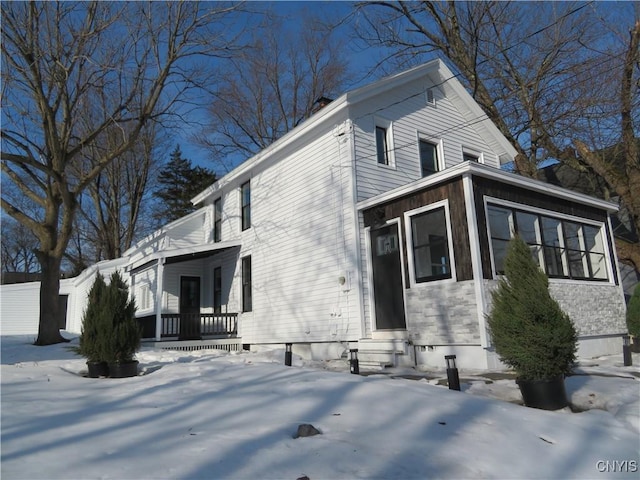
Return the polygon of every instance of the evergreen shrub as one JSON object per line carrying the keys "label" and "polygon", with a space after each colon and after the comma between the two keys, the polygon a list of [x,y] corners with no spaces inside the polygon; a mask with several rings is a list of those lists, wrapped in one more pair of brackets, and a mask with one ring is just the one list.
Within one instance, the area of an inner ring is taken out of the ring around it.
{"label": "evergreen shrub", "polygon": [[103,306],[105,314],[109,320],[110,328],[105,332],[104,343],[104,352],[105,360],[109,363],[125,363],[133,361],[135,354],[140,347],[141,335],[141,328],[135,317],[136,307],[134,298],[129,298],[128,287],[117,270],[111,275],[109,284],[106,290]]}
{"label": "evergreen shrub", "polygon": [[520,380],[545,380],[570,373],[576,359],[577,341],[577,333],[571,320],[549,293],[547,276],[537,265],[526,242],[517,237],[510,241],[505,262],[505,276],[499,280],[497,289],[492,292],[493,307],[487,318],[494,346],[502,361],[514,369]]}
{"label": "evergreen shrub", "polygon": [[108,329],[109,320],[105,314],[103,305],[106,294],[107,288],[104,277],[98,272],[88,295],[88,303],[83,315],[81,334],[79,338],[79,346],[72,349],[78,354],[86,358],[88,362],[101,362],[105,360],[104,355],[104,345],[105,333]]}

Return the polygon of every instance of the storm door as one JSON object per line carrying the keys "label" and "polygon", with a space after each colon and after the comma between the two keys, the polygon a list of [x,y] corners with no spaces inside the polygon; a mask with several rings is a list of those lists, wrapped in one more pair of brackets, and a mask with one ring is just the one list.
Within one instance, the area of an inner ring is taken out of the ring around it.
{"label": "storm door", "polygon": [[399,236],[398,231],[398,224],[391,224],[370,231],[371,249],[371,260],[374,292],[374,305],[377,330],[385,330],[406,329],[403,292],[403,285]]}
{"label": "storm door", "polygon": [[180,340],[201,339],[200,326],[200,277],[182,276],[180,282]]}

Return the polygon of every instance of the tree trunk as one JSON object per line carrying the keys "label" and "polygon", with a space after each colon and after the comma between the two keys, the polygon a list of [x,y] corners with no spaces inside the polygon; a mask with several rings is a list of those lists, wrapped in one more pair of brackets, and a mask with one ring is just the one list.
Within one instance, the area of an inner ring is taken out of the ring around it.
{"label": "tree trunk", "polygon": [[60,334],[59,325],[59,293],[61,265],[61,259],[53,255],[40,252],[38,256],[41,265],[42,273],[40,291],[40,316],[38,334],[35,344],[41,346],[55,344],[69,341]]}
{"label": "tree trunk", "polygon": [[630,243],[625,241],[618,238],[616,241],[616,248],[619,261],[625,263],[630,264],[634,267],[636,271],[640,271],[640,244],[636,243]]}

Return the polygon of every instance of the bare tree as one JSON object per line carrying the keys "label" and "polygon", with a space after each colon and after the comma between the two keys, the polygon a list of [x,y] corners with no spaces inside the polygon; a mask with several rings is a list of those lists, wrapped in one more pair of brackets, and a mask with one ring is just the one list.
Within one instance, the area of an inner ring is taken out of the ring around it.
{"label": "bare tree", "polygon": [[[614,10],[596,3],[508,2],[380,2],[360,4],[365,20],[360,36],[372,44],[388,48],[396,62],[416,62],[425,55],[444,54],[460,74],[460,78],[489,117],[516,148],[515,170],[524,175],[535,177],[540,163],[547,160],[557,160],[601,176],[608,185],[611,197],[617,197],[628,210],[636,227],[640,224],[640,163],[638,159],[639,85],[640,74],[638,43],[640,32],[638,4],[620,5]],[[640,268],[640,245],[618,242],[619,257]],[[619,145],[618,161],[612,161],[610,147]],[[623,36],[615,30],[621,26],[628,29]]]}
{"label": "bare tree", "polygon": [[336,94],[344,87],[348,65],[333,26],[322,21],[317,13],[304,15],[293,30],[292,22],[285,23],[283,19],[269,14],[261,26],[255,29],[252,43],[225,68],[220,72],[221,81],[212,93],[213,98],[208,109],[209,118],[198,139],[199,143],[208,148],[214,158],[222,162],[222,168],[227,171],[237,163],[265,148],[311,115],[316,100]]}
{"label": "bare tree", "polygon": [[[112,2],[2,2],[2,59],[2,108],[4,117],[2,133],[2,172],[35,207],[35,215],[20,207],[19,199],[2,191],[2,210],[35,233],[39,243],[36,252],[42,271],[39,332],[36,344],[45,345],[65,341],[57,329],[60,264],[72,234],[80,197],[104,169],[136,144],[145,126],[175,111],[178,102],[193,83],[199,71],[198,58],[229,53],[229,40],[225,37],[227,16],[238,7],[221,3],[171,2],[164,3]],[[79,166],[105,134],[118,131],[114,144],[92,159],[92,167],[78,175]]]}
{"label": "bare tree", "polygon": [[39,271],[39,266],[35,253],[35,249],[37,245],[37,240],[31,231],[24,226],[10,218],[2,220],[1,253],[1,264],[3,272],[11,272],[34,273]]}
{"label": "bare tree", "polygon": [[[117,258],[131,246],[139,230],[140,213],[144,206],[142,201],[151,195],[147,187],[152,169],[160,163],[160,159],[154,156],[154,143],[155,139],[154,124],[149,124],[143,129],[136,144],[129,150],[112,162],[98,174],[88,187],[87,192],[91,202],[79,212],[88,224],[89,228],[87,240],[95,245],[96,258],[92,261]],[[102,150],[111,150],[118,142],[119,130],[105,132],[104,144],[87,159],[86,167],[89,171],[93,166],[95,158],[101,158]],[[94,144],[94,150],[99,147]]]}

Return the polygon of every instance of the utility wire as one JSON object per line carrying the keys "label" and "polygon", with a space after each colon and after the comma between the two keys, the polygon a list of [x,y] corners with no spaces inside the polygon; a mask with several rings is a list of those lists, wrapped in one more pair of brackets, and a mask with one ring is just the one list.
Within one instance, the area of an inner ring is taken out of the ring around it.
{"label": "utility wire", "polygon": [[[500,50],[493,55],[484,59],[477,63],[477,67],[491,60],[494,60],[508,51],[524,43],[533,37],[553,27],[566,18],[577,13],[581,10],[594,3],[594,1],[592,0],[575,8],[558,18],[553,22],[527,35],[517,42]],[[419,92],[389,104],[365,115],[354,118],[356,120],[389,108],[410,99],[424,94],[424,92]],[[443,80],[439,83],[433,85],[429,88],[439,87],[451,80],[463,75],[459,72],[450,77]]]}

